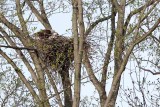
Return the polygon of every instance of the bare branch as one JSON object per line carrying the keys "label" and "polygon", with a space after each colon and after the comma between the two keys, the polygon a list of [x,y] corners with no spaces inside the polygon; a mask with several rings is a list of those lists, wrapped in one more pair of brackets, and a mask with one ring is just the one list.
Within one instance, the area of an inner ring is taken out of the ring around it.
{"label": "bare branch", "polygon": [[154,72],[148,69],[147,69],[140,67],[139,68],[145,71],[149,72],[154,75],[159,75],[160,73],[160,72]]}
{"label": "bare branch", "polygon": [[[25,0],[28,5],[31,9],[31,10],[35,15],[37,18],[42,24],[46,29],[52,29],[52,28],[47,18],[48,17],[43,17],[33,5],[30,0]],[[42,7],[41,6],[41,8],[42,8]]]}
{"label": "bare branch", "polygon": [[108,67],[111,55],[111,52],[113,48],[113,45],[115,37],[115,19],[116,13],[114,4],[112,4],[112,8],[111,23],[111,28],[112,34],[111,32],[110,42],[109,42],[107,51],[105,55],[105,60],[103,66],[102,74],[102,78],[101,81],[104,87],[105,87],[106,82],[107,72]]}
{"label": "bare branch", "polygon": [[16,0],[16,3],[17,15],[19,19],[23,32],[25,35],[29,35],[27,28],[26,23],[23,17],[22,11],[20,3],[20,0]]}
{"label": "bare branch", "polygon": [[95,26],[102,22],[110,19],[111,18],[111,14],[110,16],[102,18],[99,19],[92,23],[86,31],[85,34],[85,36],[88,36],[92,30],[93,30]]}
{"label": "bare branch", "polygon": [[114,78],[112,84],[108,97],[105,103],[105,107],[106,107],[110,100],[113,94],[116,87],[116,85],[119,80],[121,76],[121,75],[125,69],[125,67],[128,61],[128,59],[132,51],[135,46],[136,45],[143,41],[147,36],[148,36],[156,29],[160,22],[160,18],[159,18],[148,32],[138,39],[132,42],[130,46],[126,52],[127,52],[121,65],[120,66],[120,70],[119,68],[118,72]]}
{"label": "bare branch", "polygon": [[[45,11],[43,1],[45,0],[39,0],[38,3],[39,1],[40,11],[41,9],[41,14],[43,18],[48,20],[47,16]],[[49,22],[48,21],[48,23],[49,23]]]}
{"label": "bare branch", "polygon": [[23,37],[19,37],[19,33],[20,34],[23,32],[19,29],[21,28],[19,28],[13,24],[8,21],[2,13],[0,13],[0,19],[1,23],[3,23],[5,25],[13,32],[20,38],[21,38]]}
{"label": "bare branch", "polygon": [[0,47],[10,48],[18,50],[28,50],[37,51],[37,50],[33,48],[28,48],[30,47],[26,48],[28,47],[23,47],[11,46],[0,45]]}
{"label": "bare branch", "polygon": [[[15,47],[16,49],[16,51],[20,57],[23,61],[26,66],[31,74],[33,79],[35,82],[36,84],[37,82],[37,78],[36,74],[31,66],[27,60],[25,56],[20,50],[21,50],[23,49],[18,49],[16,48],[20,48],[16,46],[16,45],[9,36],[3,29],[4,28],[0,27],[0,30],[4,37],[7,41],[7,43],[8,41],[11,46],[10,48],[11,48]],[[9,48],[7,46],[4,47]],[[8,46],[9,46],[9,45],[8,44]],[[3,47],[3,46],[2,45],[2,47]],[[24,48],[24,47],[23,46],[23,48]],[[25,48],[26,48],[26,47],[25,46]],[[28,49],[27,48],[27,50],[28,50]],[[33,51],[33,50],[32,49],[32,51]]]}
{"label": "bare branch", "polygon": [[12,65],[12,66],[15,70],[18,75],[26,86],[32,95],[34,99],[35,97],[35,100],[38,102],[40,102],[40,100],[38,96],[30,84],[22,73],[21,71],[11,59],[0,49],[0,53],[8,62],[8,63]]}
{"label": "bare branch", "polygon": [[152,0],[148,2],[139,8],[132,11],[130,13],[127,17],[126,21],[125,22],[125,29],[127,29],[129,23],[132,17],[133,16],[138,13],[140,12],[145,8],[155,3],[156,1],[158,3],[160,1]]}
{"label": "bare branch", "polygon": [[99,92],[102,91],[102,86],[100,82],[98,80],[94,74],[92,67],[89,60],[88,56],[86,52],[84,52],[83,58],[83,62],[87,71],[88,74],[91,81],[95,86],[96,88]]}

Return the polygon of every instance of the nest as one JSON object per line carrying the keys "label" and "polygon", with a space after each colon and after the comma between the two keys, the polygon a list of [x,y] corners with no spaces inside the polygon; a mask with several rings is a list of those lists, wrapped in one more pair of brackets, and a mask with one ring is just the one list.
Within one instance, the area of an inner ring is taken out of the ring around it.
{"label": "nest", "polygon": [[[39,54],[42,59],[46,64],[47,66],[51,66],[52,68],[56,70],[69,68],[70,65],[73,60],[74,56],[73,58],[73,40],[72,38],[68,38],[63,36],[53,35],[56,36],[50,39],[49,38],[51,34],[51,32],[44,33],[44,31],[42,32],[41,30],[41,34],[39,31],[36,36],[40,36],[40,39],[36,40],[35,45],[37,49]],[[43,36],[42,34],[43,32]]]}

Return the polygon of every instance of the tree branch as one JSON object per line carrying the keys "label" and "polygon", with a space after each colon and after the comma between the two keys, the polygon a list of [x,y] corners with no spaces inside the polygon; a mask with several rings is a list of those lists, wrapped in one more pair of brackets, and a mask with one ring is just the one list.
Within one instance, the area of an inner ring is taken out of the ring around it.
{"label": "tree branch", "polygon": [[[47,18],[48,17],[43,17],[33,5],[30,0],[25,0],[28,5],[31,9],[31,10],[35,15],[37,18],[42,24],[46,29],[52,29],[52,28]],[[42,8],[42,7],[41,6],[41,8]]]}
{"label": "tree branch", "polygon": [[28,50],[37,51],[37,50],[33,48],[28,48],[30,47],[26,48],[28,47],[23,47],[11,46],[0,45],[0,47],[9,48],[15,49],[18,50]]}
{"label": "tree branch", "polygon": [[[0,14],[0,21],[12,31],[21,41],[24,46],[28,46],[30,43],[31,37],[25,35],[22,30],[7,20],[5,16],[1,13]],[[23,36],[22,37],[22,35],[23,35]]]}
{"label": "tree branch", "polygon": [[92,23],[86,31],[85,34],[85,36],[88,36],[92,30],[93,30],[95,26],[99,24],[99,23],[110,19],[111,17],[111,15],[109,15],[109,16],[101,18]]}
{"label": "tree branch", "polygon": [[121,75],[125,69],[125,67],[128,61],[128,59],[132,51],[135,46],[136,45],[143,41],[147,36],[148,36],[156,29],[160,22],[160,18],[159,18],[148,32],[142,36],[138,39],[133,41],[132,42],[130,46],[126,52],[127,52],[125,56],[124,55],[124,59],[121,65],[120,64],[120,69],[119,69],[117,74],[116,74],[112,83],[111,89],[110,90],[112,91],[110,91],[107,99],[105,103],[105,107],[106,107],[110,100],[113,94],[116,87],[116,85],[119,80],[121,76]]}
{"label": "tree branch", "polygon": [[[24,55],[20,50],[23,50],[21,49],[17,49],[14,51],[16,51],[26,66],[31,74],[32,77],[36,84],[37,82],[37,78],[36,74],[33,69],[31,65],[29,63]],[[10,48],[14,47],[18,48],[20,48],[16,46],[16,45],[9,36],[3,29],[1,26],[0,29],[1,32],[4,36],[7,41],[7,43],[8,41],[11,46]],[[9,47],[4,46],[7,48]],[[2,47],[3,47],[3,46],[2,45]]]}
{"label": "tree branch", "polygon": [[[123,29],[127,29],[129,23],[132,17],[133,16],[138,13],[140,12],[145,8],[155,3],[156,1],[157,0],[150,0],[152,1],[148,2],[139,8],[132,11],[130,13],[127,17],[127,18],[124,25],[125,25],[125,28]],[[157,2],[158,2],[159,1],[157,1]]]}
{"label": "tree branch", "polygon": [[6,26],[14,33],[21,39],[23,38],[18,35],[22,33],[23,32],[19,29],[21,28],[19,28],[13,24],[8,21],[2,13],[0,13],[0,21]]}
{"label": "tree branch", "polygon": [[36,101],[37,102],[41,102],[38,96],[30,84],[22,73],[21,71],[11,59],[0,49],[0,54],[7,60],[9,64],[13,65],[12,66],[15,70],[18,75],[26,86],[32,95],[33,97]]}
{"label": "tree branch", "polygon": [[98,91],[101,92],[102,90],[102,86],[100,82],[98,80],[94,74],[93,70],[91,65],[86,51],[85,50],[83,57],[83,62],[86,69],[89,77],[91,81]]}
{"label": "tree branch", "polygon": [[147,69],[140,67],[139,68],[145,71],[147,71],[154,75],[159,75],[160,73],[160,72],[154,72],[148,69]]}
{"label": "tree branch", "polygon": [[21,10],[20,0],[16,0],[16,5],[17,15],[21,25],[23,32],[25,35],[23,36],[29,35],[27,28],[26,23],[23,17],[22,8]]}
{"label": "tree branch", "polygon": [[102,73],[102,77],[101,82],[103,85],[104,88],[106,84],[107,71],[110,59],[112,48],[113,50],[113,45],[115,37],[115,19],[116,13],[117,13],[115,9],[115,6],[112,2],[112,8],[111,23],[111,28],[112,34],[111,32],[110,42],[109,42],[107,51],[105,55],[105,60],[103,66]]}

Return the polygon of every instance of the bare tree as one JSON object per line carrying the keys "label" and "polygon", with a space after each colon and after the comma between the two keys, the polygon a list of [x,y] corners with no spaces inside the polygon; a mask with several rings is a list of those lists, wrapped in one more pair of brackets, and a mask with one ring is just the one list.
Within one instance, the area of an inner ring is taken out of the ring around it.
{"label": "bare tree", "polygon": [[[0,55],[11,65],[18,77],[26,87],[34,100],[35,105],[41,107],[59,106],[60,107],[79,107],[81,102],[86,102],[81,99],[81,88],[82,80],[88,78],[87,82],[92,83],[99,95],[99,102],[101,107],[115,107],[118,95],[126,96],[127,101],[131,101],[127,105],[134,106],[142,106],[146,107],[147,104],[144,90],[145,76],[143,79],[143,84],[139,80],[135,86],[135,80],[130,73],[130,77],[132,81],[133,88],[138,87],[144,103],[138,102],[140,98],[134,92],[135,100],[132,99],[121,85],[121,80],[126,78],[121,75],[128,71],[128,67],[127,64],[133,60],[136,62],[135,73],[143,71],[157,76],[160,72],[156,72],[149,68],[143,67],[146,62],[153,66],[153,69],[159,70],[159,51],[158,46],[159,42],[159,35],[156,33],[159,29],[160,19],[158,15],[159,9],[159,0],[140,1],[130,0],[96,0],[85,1],[79,0],[45,0],[14,0],[10,2],[14,5],[10,6],[8,2],[4,0],[1,5],[0,20],[0,36],[2,41],[0,45]],[[72,33],[70,38],[60,35],[60,32],[55,31],[52,27],[52,23],[50,23],[49,17],[54,17],[55,13],[60,13],[71,12],[68,10],[72,10]],[[136,52],[148,52],[154,49],[155,61],[152,58],[144,59],[151,56],[147,54],[143,57],[139,57]],[[37,31],[37,26],[32,25],[35,23],[41,24],[45,29]],[[3,101],[3,106],[8,98],[13,93],[10,91]],[[16,61],[19,60],[25,66],[22,70]],[[110,88],[108,87],[107,82],[111,80]],[[17,87],[16,88],[12,91],[16,94]],[[82,75],[86,71],[86,76]],[[131,68],[129,68],[131,74],[132,73]],[[82,72],[83,67],[86,69]],[[151,48],[150,44],[153,45]]]}

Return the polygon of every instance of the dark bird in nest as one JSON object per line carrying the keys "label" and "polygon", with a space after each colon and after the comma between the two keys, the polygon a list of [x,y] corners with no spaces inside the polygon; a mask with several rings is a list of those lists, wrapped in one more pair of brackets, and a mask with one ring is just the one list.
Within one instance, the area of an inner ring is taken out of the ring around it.
{"label": "dark bird in nest", "polygon": [[73,60],[73,40],[72,38],[68,38],[63,36],[61,36],[56,32],[53,30],[41,30],[41,31],[36,33],[35,36],[36,34],[35,40],[36,38],[36,47],[39,52],[41,57],[45,62],[47,65],[52,67],[52,68],[56,69],[56,70],[61,68],[66,67],[68,66],[68,68]]}

